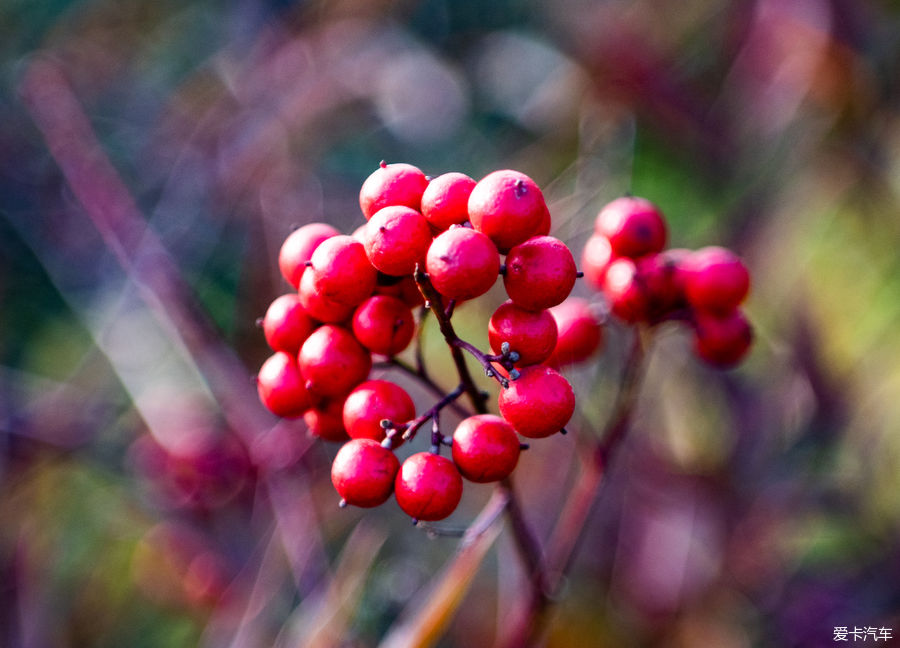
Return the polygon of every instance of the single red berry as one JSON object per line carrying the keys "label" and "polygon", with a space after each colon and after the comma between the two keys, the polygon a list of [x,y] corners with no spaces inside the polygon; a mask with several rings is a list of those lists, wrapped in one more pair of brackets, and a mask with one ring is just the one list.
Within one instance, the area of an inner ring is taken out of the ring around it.
{"label": "single red berry", "polygon": [[472,482],[483,483],[497,481],[508,477],[516,467],[520,452],[520,444],[519,439],[512,425],[499,416],[488,414],[471,416],[460,422],[453,435],[452,450],[452,459],[462,476]]}
{"label": "single red berry", "polygon": [[606,237],[610,242],[613,253],[617,256],[624,256],[634,258],[647,254],[661,251],[665,246],[667,238],[667,228],[662,212],[650,201],[642,198],[628,196],[615,199],[600,210],[595,222],[595,233]]}
{"label": "single red berry", "polygon": [[262,326],[267,343],[274,351],[284,351],[292,354],[296,354],[303,342],[315,328],[317,324],[303,307],[297,294],[291,293],[277,297],[270,305],[262,321]]}
{"label": "single red berry", "polygon": [[493,241],[500,252],[505,253],[513,247],[531,237],[542,224],[545,216],[546,203],[540,189],[534,181],[525,174],[512,170],[499,170],[489,174],[479,181],[471,192],[468,203],[469,219],[475,229],[485,234]]}
{"label": "single red berry", "polygon": [[539,225],[533,233],[532,236],[547,236],[550,232],[552,223],[552,219],[550,211],[546,204],[544,204],[542,212],[542,218]]}
{"label": "single red berry", "polygon": [[421,212],[428,222],[439,231],[447,230],[452,224],[461,224],[468,220],[467,206],[469,197],[476,183],[472,178],[464,174],[456,172],[451,172],[439,176],[431,180],[422,195],[421,204]]}
{"label": "single red berry", "polygon": [[331,471],[332,482],[337,492],[347,504],[369,509],[382,504],[390,497],[400,466],[398,460],[392,452],[371,439],[353,439],[342,446],[335,457]]}
{"label": "single red berry", "polygon": [[405,206],[419,211],[422,196],[428,184],[425,174],[418,168],[410,164],[400,163],[387,165],[383,164],[365,180],[361,188],[359,199],[361,209],[366,219],[370,219],[376,212],[385,207],[392,206]]}
{"label": "single red berry", "polygon": [[397,297],[411,308],[415,308],[424,304],[424,299],[413,276],[404,276],[398,283],[387,286],[376,286],[375,294]]}
{"label": "single red berry", "polygon": [[398,298],[384,295],[375,295],[363,302],[356,310],[353,316],[352,325],[354,335],[365,347],[374,353],[391,356],[401,352],[408,346],[415,332],[415,324],[412,312],[408,306]]}
{"label": "single red berry", "polygon": [[577,270],[571,251],[562,241],[550,236],[541,236],[531,238],[511,249],[506,258],[506,271],[504,275],[504,285],[508,295],[516,305],[528,310],[540,310],[552,307],[564,301],[571,291],[576,280]]}
{"label": "single red berry", "polygon": [[319,244],[328,238],[341,234],[338,230],[329,224],[321,223],[310,223],[295,230],[286,238],[280,249],[278,261],[281,274],[295,289],[299,288],[300,282],[306,268],[306,264],[311,258],[314,251]]}
{"label": "single red berry", "polygon": [[615,260],[608,267],[604,281],[604,292],[610,304],[610,308],[614,315],[627,322],[632,323],[647,319],[650,306],[649,296],[646,287],[634,261],[626,256]]}
{"label": "single red berry", "polygon": [[521,368],[519,377],[511,381],[508,388],[501,390],[498,401],[501,415],[523,436],[533,438],[543,438],[560,431],[567,424],[574,412],[575,404],[574,392],[568,381],[557,371],[544,365]]}
{"label": "single red berry", "polygon": [[695,311],[694,326],[694,349],[697,356],[712,365],[722,368],[727,368],[737,365],[747,353],[753,341],[752,327],[740,309],[735,309],[725,314],[699,311]]}
{"label": "single red berry", "polygon": [[575,297],[570,297],[561,304],[550,309],[550,313],[556,322],[558,331],[557,342],[552,354],[546,363],[551,366],[558,367],[583,362],[596,352],[603,343],[603,329],[586,300]]}
{"label": "single red berry", "polygon": [[420,452],[409,457],[402,464],[395,480],[395,497],[400,507],[405,513],[418,520],[433,521],[445,518],[455,510],[461,500],[463,484],[460,474],[451,460],[429,452]]}
{"label": "single red berry", "polygon": [[334,325],[326,324],[314,331],[302,346],[299,355],[299,364],[300,370],[307,382],[307,389],[319,396],[336,397],[345,395],[366,378],[371,368],[371,355],[356,339],[350,331]]}
{"label": "single red berry", "polygon": [[462,300],[475,298],[487,292],[498,279],[500,266],[499,255],[492,241],[485,235],[477,231],[464,227],[454,227],[437,236],[428,249],[425,267],[431,281],[435,288],[443,295],[451,299]]}
{"label": "single red berry", "polygon": [[508,342],[511,350],[519,354],[519,359],[515,362],[515,366],[525,366],[541,363],[550,356],[557,342],[557,325],[549,310],[531,311],[520,308],[510,300],[500,305],[490,318],[488,329],[489,344],[495,353],[500,353],[502,344]]}
{"label": "single red berry", "polygon": [[301,280],[298,295],[301,304],[308,314],[318,321],[328,323],[339,323],[348,320],[354,311],[354,306],[336,302],[324,296],[319,289],[313,272],[303,274]]}
{"label": "single red berry", "polygon": [[304,413],[303,417],[311,435],[326,441],[341,442],[351,439],[344,426],[342,414],[344,402],[343,397],[324,399]]}
{"label": "single red berry", "polygon": [[316,249],[311,258],[311,269],[319,292],[324,298],[336,303],[353,306],[358,305],[370,295],[375,288],[377,271],[369,261],[362,243],[347,235],[338,235],[323,241]]}
{"label": "single red berry", "polygon": [[723,313],[729,312],[738,306],[747,296],[750,286],[750,277],[747,268],[736,254],[725,248],[712,246],[693,251],[685,262],[685,290],[688,302],[695,308]]}
{"label": "single red berry", "polygon": [[276,415],[287,418],[295,418],[301,416],[313,403],[313,398],[307,389],[297,361],[293,355],[279,351],[268,358],[263,364],[259,371],[257,378],[257,387],[259,397],[264,406]]}
{"label": "single red berry", "polygon": [[[415,418],[415,406],[411,398],[403,388],[393,382],[382,380],[368,380],[359,385],[348,395],[343,408],[343,422],[348,434],[354,438],[367,438],[380,441],[386,437],[386,430],[381,427],[381,421],[386,419],[399,426]],[[394,437],[394,447],[399,446],[402,442],[399,434]]]}
{"label": "single red berry", "polygon": [[684,249],[669,249],[656,254],[651,254],[636,260],[637,268],[645,287],[648,300],[648,309],[651,317],[659,318],[674,310],[685,306],[686,272],[686,264],[692,252]]}
{"label": "single red berry", "polygon": [[608,239],[604,236],[594,234],[586,241],[581,260],[585,279],[592,288],[598,291],[602,290],[607,268],[612,261],[616,259]]}
{"label": "single red berry", "polygon": [[427,221],[418,211],[405,206],[388,206],[374,214],[367,224],[365,232],[365,249],[371,264],[383,273],[394,276],[411,275],[414,271],[416,264],[423,261],[432,239],[431,231]]}

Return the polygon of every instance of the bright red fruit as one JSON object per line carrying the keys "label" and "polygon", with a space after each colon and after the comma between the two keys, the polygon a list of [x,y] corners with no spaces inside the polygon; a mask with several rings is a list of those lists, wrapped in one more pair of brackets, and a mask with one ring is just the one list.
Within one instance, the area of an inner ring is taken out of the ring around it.
{"label": "bright red fruit", "polygon": [[262,326],[267,343],[274,351],[284,351],[292,354],[296,354],[303,342],[315,328],[316,324],[300,303],[299,296],[293,292],[276,298],[268,308],[262,322]]}
{"label": "bright red fruit", "polygon": [[468,220],[467,206],[469,197],[476,183],[472,178],[464,174],[456,172],[451,172],[439,176],[431,180],[422,195],[421,202],[421,212],[428,222],[439,231],[445,230],[454,224],[461,224]]}
{"label": "bright red fruit", "polygon": [[365,508],[371,508],[384,503],[390,496],[399,467],[399,461],[391,451],[382,447],[378,442],[368,439],[353,439],[345,444],[338,452],[332,465],[331,474],[332,482],[337,492],[347,504]]}
{"label": "bright red fruit", "polygon": [[314,331],[301,347],[298,364],[301,372],[307,383],[307,388],[318,396],[336,397],[345,395],[366,378],[371,368],[371,356],[348,330],[327,323]]}
{"label": "bright red fruit", "polygon": [[[415,406],[411,398],[405,390],[395,383],[383,380],[368,380],[355,388],[348,396],[343,407],[343,418],[344,426],[352,438],[367,438],[380,441],[385,438],[386,432],[379,423],[385,419],[399,425],[415,418]],[[398,434],[393,442],[395,448],[402,442]]]}
{"label": "bright red fruit", "polygon": [[635,262],[631,258],[623,257],[612,262],[608,267],[604,281],[604,291],[614,315],[627,322],[632,323],[648,318],[650,303],[646,286],[637,269]]}
{"label": "bright red fruit", "polygon": [[387,165],[383,164],[365,180],[361,188],[359,199],[361,209],[366,219],[370,219],[376,212],[385,207],[392,206],[405,206],[416,210],[420,208],[421,198],[428,184],[425,174],[418,168],[410,164],[400,163]]}
{"label": "bright red fruit", "polygon": [[602,289],[607,269],[610,263],[616,258],[613,254],[611,245],[606,237],[594,234],[586,241],[581,260],[585,279],[591,287],[598,291]]}
{"label": "bright red fruit", "polygon": [[510,381],[508,388],[501,390],[498,401],[501,415],[523,436],[534,438],[541,438],[549,436],[559,431],[567,424],[574,412],[575,404],[574,392],[568,381],[558,372],[548,366],[538,365],[521,369],[518,379]]}
{"label": "bright red fruit", "polygon": [[396,283],[391,285],[383,286],[376,286],[375,295],[383,295],[396,297],[400,299],[411,308],[423,305],[424,300],[414,279],[412,276],[406,276]]}
{"label": "bright red fruit", "polygon": [[306,264],[319,244],[328,238],[341,234],[338,230],[329,224],[321,223],[310,223],[295,230],[286,238],[280,249],[278,263],[282,276],[295,288],[299,288],[300,282],[306,268]]}
{"label": "bright red fruit", "polygon": [[430,227],[421,213],[408,207],[400,206],[390,206],[382,209],[373,215],[369,221],[364,232],[366,253],[372,265],[383,273],[394,276],[411,275],[414,271],[416,264],[423,261],[432,239]]}
{"label": "bright red fruit", "polygon": [[516,305],[528,310],[542,310],[556,305],[564,301],[571,291],[576,280],[577,270],[571,251],[562,241],[550,236],[541,236],[531,238],[511,249],[506,258],[506,271],[504,275],[504,285],[508,295]]}
{"label": "bright red fruit", "polygon": [[516,466],[520,452],[520,443],[513,426],[499,416],[486,414],[472,416],[463,420],[458,426],[453,435],[452,458],[462,476],[471,481],[478,483],[484,483],[501,480],[510,475]]}
{"label": "bright red fruit", "polygon": [[685,291],[689,302],[694,308],[724,313],[732,310],[740,304],[749,292],[750,278],[747,268],[736,254],[725,248],[713,246],[694,251],[685,261]]}
{"label": "bright red fruit", "polygon": [[660,317],[673,310],[685,306],[686,264],[692,253],[688,250],[682,249],[669,249],[659,253],[647,255],[637,261],[637,268],[645,287],[649,303],[648,307],[651,317]]}
{"label": "bright red fruit", "polygon": [[543,223],[545,216],[546,204],[540,189],[534,181],[525,174],[511,170],[499,170],[489,174],[479,181],[471,192],[468,203],[469,219],[475,229],[487,235],[495,244],[501,253],[506,253],[509,249],[531,237]]}
{"label": "bright red fruit", "polygon": [[352,314],[355,306],[338,303],[324,296],[319,289],[313,273],[309,272],[304,274],[301,280],[298,295],[300,302],[308,314],[318,321],[328,323],[338,323],[346,321]]}
{"label": "bright red fruit", "polygon": [[375,288],[377,272],[368,260],[364,245],[349,235],[338,235],[323,241],[316,249],[311,258],[311,268],[319,292],[326,300],[345,305],[356,306],[369,296]]}
{"label": "bright red fruit", "polygon": [[500,305],[490,319],[488,327],[489,344],[495,353],[500,353],[503,342],[508,342],[511,349],[519,354],[519,360],[515,362],[515,366],[526,366],[540,363],[547,359],[552,353],[557,342],[557,325],[549,310],[529,311],[518,307],[510,300]]}
{"label": "bright red fruit", "polygon": [[395,495],[400,508],[414,519],[428,521],[440,520],[450,515],[458,505],[462,495],[462,479],[460,473],[450,459],[428,452],[420,452],[409,457],[402,464],[395,480]]}
{"label": "bright red fruit", "polygon": [[377,294],[363,302],[354,312],[352,324],[354,335],[365,347],[374,353],[390,356],[403,351],[409,344],[415,332],[415,324],[411,309],[399,298]]}
{"label": "bright red fruit", "polygon": [[343,424],[342,417],[344,398],[326,398],[305,412],[303,417],[311,435],[327,441],[342,442],[350,439]]}
{"label": "bright red fruit", "polygon": [[595,233],[606,237],[610,242],[613,253],[617,256],[625,256],[633,258],[647,254],[661,251],[665,246],[667,238],[667,228],[662,212],[650,201],[642,198],[628,196],[615,199],[600,210],[595,222]]}
{"label": "bright red fruit", "polygon": [[546,363],[554,368],[581,362],[587,359],[599,349],[603,341],[603,329],[586,300],[575,297],[570,297],[561,304],[550,309],[550,313],[556,322],[558,331],[557,342],[552,354]]}
{"label": "bright red fruit", "polygon": [[551,229],[552,219],[549,208],[545,204],[542,211],[542,217],[540,223],[532,235],[533,236],[545,236],[549,235]]}
{"label": "bright red fruit", "polygon": [[710,364],[722,368],[732,367],[740,362],[749,350],[753,340],[752,328],[744,315],[738,308],[730,312],[722,314],[696,311],[694,322],[694,349],[698,357]]}
{"label": "bright red fruit", "polygon": [[425,267],[433,285],[441,294],[451,299],[462,300],[475,298],[487,292],[497,280],[500,266],[499,255],[493,242],[485,235],[480,232],[464,227],[454,227],[436,237],[428,249]]}
{"label": "bright red fruit", "polygon": [[297,362],[293,355],[278,351],[265,361],[259,371],[257,378],[258,395],[264,406],[276,415],[287,418],[295,418],[301,416],[313,403],[312,395],[308,391]]}

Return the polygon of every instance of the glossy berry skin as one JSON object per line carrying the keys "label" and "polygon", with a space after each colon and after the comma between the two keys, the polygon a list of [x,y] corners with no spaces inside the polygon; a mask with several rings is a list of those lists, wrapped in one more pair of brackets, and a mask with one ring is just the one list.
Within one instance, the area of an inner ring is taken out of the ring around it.
{"label": "glossy berry skin", "polygon": [[325,297],[319,289],[313,273],[309,272],[304,274],[301,280],[298,295],[301,304],[308,314],[316,320],[325,323],[339,323],[348,320],[354,311],[354,306],[339,303]]}
{"label": "glossy berry skin", "polygon": [[368,220],[382,208],[390,206],[405,206],[416,210],[420,209],[422,195],[428,185],[428,181],[424,173],[418,168],[410,164],[400,163],[387,165],[383,164],[365,180],[361,188],[359,198],[360,206],[364,216]]}
{"label": "glossy berry skin", "polygon": [[390,496],[393,489],[394,481],[400,467],[398,459],[390,450],[384,448],[376,441],[368,439],[353,439],[342,446],[335,457],[331,471],[332,482],[337,492],[347,504],[365,508],[370,508],[383,504]]}
{"label": "glossy berry skin", "polygon": [[695,311],[694,324],[694,350],[697,356],[709,364],[721,368],[730,368],[739,363],[748,352],[753,340],[752,328],[744,315],[738,308],[725,314]]}
{"label": "glossy berry skin", "polygon": [[427,251],[425,267],[432,284],[441,294],[450,299],[463,300],[475,298],[487,292],[493,285],[499,276],[500,262],[496,247],[488,237],[480,232],[464,227],[453,227],[435,238]]}
{"label": "glossy berry skin", "polygon": [[612,251],[611,245],[606,237],[594,234],[588,238],[583,249],[581,260],[581,268],[584,274],[584,278],[593,289],[598,291],[602,290],[606,272],[611,262],[616,258]]}
{"label": "glossy berry skin", "polygon": [[552,222],[551,214],[549,208],[544,204],[542,212],[542,217],[540,223],[531,236],[546,236],[550,233]]}
{"label": "glossy berry skin", "polygon": [[550,236],[532,237],[511,249],[506,258],[506,271],[504,275],[504,284],[507,294],[514,303],[524,309],[536,311],[552,307],[564,301],[571,291],[575,283],[577,271],[572,253],[562,241]]}
{"label": "glossy berry skin", "polygon": [[391,356],[403,351],[409,344],[415,332],[415,324],[411,310],[400,298],[383,295],[377,295],[369,298],[358,307],[353,315],[352,326],[354,334],[361,344],[374,353]]}
{"label": "glossy berry skin", "polygon": [[526,366],[540,363],[547,359],[553,351],[557,342],[557,327],[556,322],[548,310],[530,311],[520,308],[510,300],[499,306],[490,319],[488,327],[489,343],[494,353],[500,353],[503,342],[508,342],[512,351],[519,353],[519,360],[515,362],[515,366]]}
{"label": "glossy berry skin", "polygon": [[342,416],[344,399],[339,397],[323,399],[304,413],[303,417],[311,435],[326,441],[339,442],[348,441],[350,437],[345,429]]}
{"label": "glossy berry skin", "polygon": [[282,275],[295,289],[299,287],[301,279],[306,269],[306,264],[311,258],[314,251],[319,244],[330,237],[340,235],[339,231],[331,225],[323,223],[310,223],[295,230],[286,238],[280,249],[278,261],[280,271]]}
{"label": "glossy berry skin", "polygon": [[459,423],[453,435],[452,452],[453,461],[463,477],[472,482],[485,483],[501,480],[510,475],[517,465],[520,452],[520,444],[519,439],[512,425],[499,416],[489,414],[470,416]]}
{"label": "glossy berry skin", "polygon": [[[351,391],[344,403],[342,415],[345,429],[352,438],[367,438],[380,441],[386,437],[386,430],[379,425],[384,418],[398,425],[415,418],[415,405],[408,393],[401,387],[393,382],[382,380],[367,380]],[[394,447],[398,447],[401,443],[400,435],[396,435],[393,441]]]}
{"label": "glossy berry skin", "polygon": [[569,421],[574,412],[575,404],[574,392],[568,381],[557,371],[543,365],[522,368],[518,378],[509,382],[509,388],[501,390],[498,401],[500,413],[514,428],[520,435],[532,438],[543,438],[559,432]]}
{"label": "glossy berry skin", "polygon": [[295,355],[306,338],[310,335],[317,325],[301,304],[298,295],[294,293],[278,296],[270,305],[262,321],[262,326],[266,341],[273,350],[286,352]]}
{"label": "glossy berry skin", "polygon": [[438,176],[430,181],[421,198],[421,212],[428,222],[439,231],[447,230],[452,224],[461,224],[468,220],[467,206],[469,197],[476,183],[474,179],[464,174],[456,172],[451,172]]}
{"label": "glossy berry skin", "polygon": [[300,370],[307,382],[307,389],[320,396],[336,397],[345,395],[366,378],[371,368],[371,355],[355,338],[351,332],[346,329],[326,323],[314,331],[301,347],[298,360]]}
{"label": "glossy berry skin", "polygon": [[626,196],[614,200],[601,209],[595,221],[595,233],[609,239],[614,255],[636,258],[645,254],[659,252],[665,247],[667,236],[667,227],[661,211],[651,202],[643,198]]}
{"label": "glossy berry skin", "polygon": [[603,331],[602,327],[593,313],[587,301],[581,298],[571,297],[559,305],[554,307],[549,310],[557,325],[558,333],[557,343],[547,363],[553,367],[560,367],[585,361],[599,349],[603,342]]}
{"label": "glossy berry skin", "polygon": [[311,269],[319,292],[326,300],[345,305],[356,306],[369,296],[375,288],[377,272],[368,260],[364,245],[349,235],[338,235],[323,241],[316,249],[311,258]]}
{"label": "glossy berry skin", "polygon": [[650,302],[646,287],[634,261],[628,258],[619,258],[610,264],[604,279],[604,292],[609,302],[612,313],[624,321],[631,323],[647,319],[650,307]]}
{"label": "glossy berry skin", "polygon": [[685,291],[689,304],[697,309],[713,311],[719,313],[726,313],[737,307],[747,296],[750,286],[750,278],[748,270],[738,256],[726,248],[711,246],[694,251],[685,261]]}
{"label": "glossy berry skin", "polygon": [[394,276],[411,275],[414,271],[416,264],[423,261],[432,239],[431,230],[425,218],[416,210],[402,206],[390,206],[382,209],[373,215],[367,224],[365,232],[365,250],[372,265],[383,273]]}
{"label": "glossy berry skin", "polygon": [[489,174],[477,183],[469,197],[468,206],[469,219],[474,229],[485,234],[493,241],[500,252],[505,253],[513,247],[531,237],[542,224],[545,216],[546,204],[540,189],[534,181],[525,174],[511,170],[499,170]]}
{"label": "glossy berry skin", "polygon": [[313,397],[307,389],[297,361],[293,355],[279,351],[272,355],[264,362],[257,375],[257,386],[259,398],[265,407],[278,416],[286,418],[295,418],[301,416],[313,403]]}
{"label": "glossy berry skin", "polygon": [[429,452],[420,452],[409,457],[402,464],[395,480],[395,497],[401,509],[416,520],[433,521],[446,518],[457,508],[462,495],[462,477],[451,460]]}

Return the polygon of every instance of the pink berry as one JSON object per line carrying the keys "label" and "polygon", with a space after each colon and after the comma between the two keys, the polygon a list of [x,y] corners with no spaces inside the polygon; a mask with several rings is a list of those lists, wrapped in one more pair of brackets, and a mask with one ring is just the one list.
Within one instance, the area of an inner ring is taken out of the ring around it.
{"label": "pink berry", "polygon": [[350,318],[354,310],[354,306],[336,302],[324,296],[319,289],[313,272],[305,273],[301,279],[298,295],[301,304],[308,314],[320,322],[331,323],[338,323],[343,322]]}
{"label": "pink berry", "polygon": [[425,218],[416,210],[402,206],[388,206],[375,213],[368,222],[365,232],[365,249],[371,264],[385,274],[396,276],[409,275],[413,274],[416,264],[423,262],[432,239],[431,230]]}
{"label": "pink berry", "polygon": [[468,220],[467,206],[469,197],[476,183],[473,179],[463,173],[451,172],[439,176],[431,180],[422,195],[421,202],[421,212],[428,222],[439,231],[447,230],[452,224],[461,224]]}
{"label": "pink berry", "polygon": [[468,203],[469,219],[475,229],[485,234],[493,241],[500,252],[505,254],[510,248],[530,238],[542,224],[545,217],[546,204],[540,189],[534,181],[525,174],[511,170],[501,170],[490,173],[478,182],[471,192]]}
{"label": "pink berry", "polygon": [[462,476],[472,482],[483,483],[497,481],[508,477],[516,467],[520,452],[520,443],[513,426],[499,416],[486,414],[468,417],[459,424],[453,435],[452,458]]}
{"label": "pink berry", "polygon": [[345,395],[366,378],[371,368],[371,356],[348,330],[331,324],[326,324],[314,331],[301,347],[298,360],[301,373],[307,382],[307,388],[318,396],[336,397]]}
{"label": "pink berry", "polygon": [[451,299],[462,300],[475,298],[487,292],[496,281],[499,274],[500,262],[496,247],[486,235],[465,227],[454,227],[442,233],[434,239],[427,252],[425,268],[433,285],[441,294]]}
{"label": "pink berry", "polygon": [[262,326],[267,343],[274,351],[284,351],[292,354],[296,354],[303,342],[316,327],[316,323],[303,307],[297,294],[291,293],[277,297],[270,305],[262,321]]}
{"label": "pink berry", "polygon": [[367,258],[366,251],[362,243],[347,235],[338,235],[323,241],[316,249],[311,258],[311,269],[319,292],[326,299],[339,304],[355,306],[371,295],[376,283],[376,271]]}
{"label": "pink berry", "polygon": [[608,239],[604,236],[593,234],[587,241],[583,250],[581,261],[585,279],[592,288],[598,291],[602,290],[607,268],[612,261],[616,259]]}
{"label": "pink berry", "polygon": [[395,496],[399,506],[406,514],[418,520],[433,521],[445,518],[455,510],[461,500],[463,484],[460,474],[450,459],[428,452],[421,452],[408,457],[401,465],[395,481]]}
{"label": "pink berry", "polygon": [[279,351],[265,361],[259,371],[257,378],[257,386],[259,398],[265,407],[278,416],[289,418],[295,418],[301,416],[313,403],[313,398],[307,389],[296,359],[290,354]]}
{"label": "pink berry", "polygon": [[338,230],[329,224],[321,223],[310,223],[295,230],[286,238],[280,249],[278,261],[281,274],[295,289],[299,287],[301,279],[306,268],[306,263],[310,260],[315,249],[320,243],[329,238],[341,234]]}
{"label": "pink berry", "polygon": [[[354,438],[368,438],[378,441],[385,439],[386,430],[381,427],[381,421],[386,419],[399,426],[415,418],[415,406],[411,398],[405,390],[397,384],[383,380],[368,380],[359,385],[348,395],[343,408],[343,421],[348,434]],[[402,443],[399,433],[394,438],[394,448]]]}
{"label": "pink berry", "polygon": [[490,319],[488,329],[489,343],[494,353],[500,353],[502,344],[508,342],[512,351],[516,352],[519,356],[516,366],[526,366],[540,363],[547,359],[552,353],[557,341],[557,325],[549,310],[529,311],[518,307],[510,300],[500,305]]}
{"label": "pink berry", "polygon": [[549,436],[561,430],[567,424],[574,412],[575,404],[574,392],[570,384],[560,373],[549,367],[542,365],[521,368],[519,377],[509,382],[509,387],[501,391],[498,399],[500,414],[523,436],[533,438],[541,438]]}
{"label": "pink berry", "polygon": [[748,270],[738,256],[728,249],[720,247],[706,247],[691,253],[685,262],[685,290],[688,301],[694,308],[722,313],[730,312],[743,301],[749,292],[750,278]]}
{"label": "pink berry", "polygon": [[350,437],[345,429],[342,416],[344,399],[340,397],[324,399],[304,413],[303,417],[311,435],[326,441],[339,442],[348,441]]}
{"label": "pink berry", "polygon": [[624,256],[634,258],[647,254],[661,251],[665,246],[667,238],[667,230],[664,218],[660,210],[648,200],[642,198],[626,196],[612,201],[599,212],[595,222],[595,233],[606,237],[610,242],[613,253],[617,256]]}
{"label": "pink berry", "polygon": [[674,310],[685,306],[686,272],[686,264],[691,255],[690,251],[682,249],[669,249],[656,254],[651,254],[637,260],[637,268],[645,287],[648,300],[648,309],[652,318],[659,318]]}
{"label": "pink berry", "polygon": [[562,241],[550,236],[540,236],[531,238],[513,247],[507,255],[504,282],[507,294],[516,305],[528,310],[540,310],[552,307],[564,301],[571,291],[575,283],[577,271],[572,253]]}
{"label": "pink berry", "polygon": [[365,347],[374,353],[391,356],[401,352],[410,344],[415,331],[415,324],[411,310],[405,303],[396,297],[376,295],[363,302],[354,312],[352,324],[354,335]]}
{"label": "pink berry", "polygon": [[726,313],[716,313],[699,311],[695,312],[694,327],[694,348],[696,355],[711,365],[722,368],[729,368],[739,363],[748,352],[753,340],[752,328],[743,313],[738,308]]}
{"label": "pink berry", "polygon": [[550,309],[550,313],[556,322],[558,331],[557,343],[547,364],[554,367],[558,367],[582,362],[587,359],[599,349],[603,342],[603,329],[586,300],[574,297],[570,297],[561,304]]}
{"label": "pink berry", "polygon": [[345,444],[338,452],[333,462],[331,472],[332,482],[337,492],[347,504],[365,508],[375,507],[387,501],[393,489],[394,481],[399,469],[399,461],[391,451],[382,447],[378,442],[370,439],[353,439]]}
{"label": "pink berry", "polygon": [[635,262],[631,258],[623,257],[612,262],[608,267],[604,281],[604,293],[609,301],[610,307],[614,315],[627,322],[632,323],[648,319],[650,303],[646,287],[637,269]]}
{"label": "pink berry", "polygon": [[410,164],[400,163],[386,165],[382,163],[364,182],[361,188],[359,199],[361,209],[366,219],[370,219],[376,212],[385,207],[392,206],[405,206],[416,210],[420,208],[421,198],[428,184],[425,174],[418,168]]}

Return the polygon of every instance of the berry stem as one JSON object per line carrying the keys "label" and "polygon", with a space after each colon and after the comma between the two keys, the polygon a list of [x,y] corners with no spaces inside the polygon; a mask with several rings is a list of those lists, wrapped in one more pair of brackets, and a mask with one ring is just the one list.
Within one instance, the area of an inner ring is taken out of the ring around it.
{"label": "berry stem", "polygon": [[[392,438],[397,432],[402,432],[402,438],[406,441],[412,439],[422,425],[430,419],[434,419],[436,426],[438,414],[440,410],[452,403],[464,393],[464,389],[462,383],[452,391],[439,400],[436,404],[411,421],[396,426],[392,426],[393,433],[388,432],[388,438]],[[435,433],[433,430],[433,439]]]}

